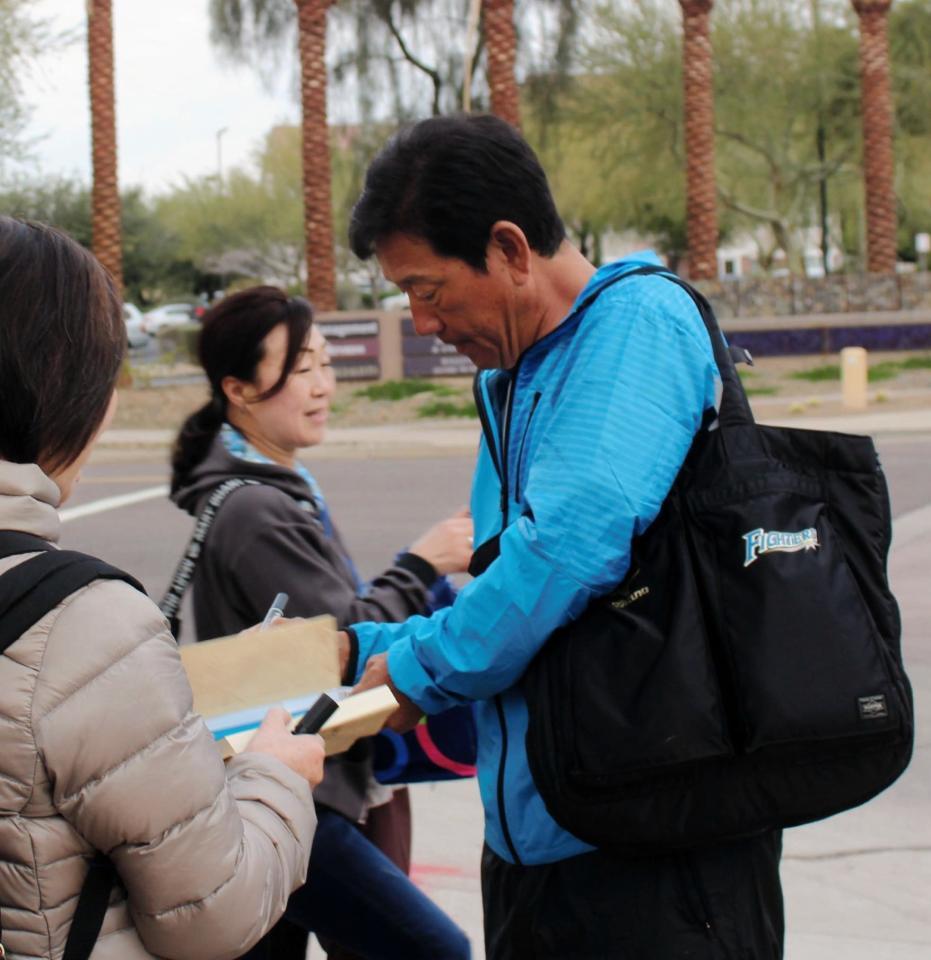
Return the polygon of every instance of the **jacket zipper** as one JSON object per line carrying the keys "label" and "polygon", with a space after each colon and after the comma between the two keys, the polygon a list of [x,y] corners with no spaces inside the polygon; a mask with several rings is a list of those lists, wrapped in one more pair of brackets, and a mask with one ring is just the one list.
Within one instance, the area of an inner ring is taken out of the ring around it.
{"label": "jacket zipper", "polygon": [[504,410],[501,448],[501,476],[500,509],[502,516],[501,532],[503,533],[507,524],[509,499],[508,454],[514,387],[518,368],[515,368],[508,383]]}
{"label": "jacket zipper", "polygon": [[[484,399],[480,396],[479,381],[477,376],[474,387],[476,404],[492,456],[499,474],[501,485],[500,507],[502,516],[501,533],[506,529],[508,510],[508,490],[507,455],[514,388],[517,374],[516,366],[509,381],[505,400],[500,457],[495,458],[494,451],[493,435],[484,405]],[[497,801],[502,832],[507,846],[515,864],[523,865],[509,829],[505,803],[505,779],[508,744],[508,735],[501,694],[494,696],[495,707],[501,733],[501,749],[497,779]]]}
{"label": "jacket zipper", "polygon": [[535,412],[542,396],[541,391],[536,391],[533,400],[531,408],[523,434],[517,458],[515,476],[515,493],[514,495],[516,503],[520,501],[521,483],[521,474],[524,452],[529,432]]}

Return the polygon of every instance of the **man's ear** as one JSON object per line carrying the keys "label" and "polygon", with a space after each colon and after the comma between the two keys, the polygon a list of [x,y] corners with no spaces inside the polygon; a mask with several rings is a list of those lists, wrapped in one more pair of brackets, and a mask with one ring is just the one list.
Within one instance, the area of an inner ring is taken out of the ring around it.
{"label": "man's ear", "polygon": [[255,388],[252,384],[232,376],[225,376],[221,382],[221,388],[229,404],[239,410],[244,410],[254,399],[256,393]]}
{"label": "man's ear", "polygon": [[496,258],[502,261],[516,283],[523,285],[530,273],[532,251],[523,230],[511,221],[501,220],[492,225],[486,256],[486,262],[490,263]]}

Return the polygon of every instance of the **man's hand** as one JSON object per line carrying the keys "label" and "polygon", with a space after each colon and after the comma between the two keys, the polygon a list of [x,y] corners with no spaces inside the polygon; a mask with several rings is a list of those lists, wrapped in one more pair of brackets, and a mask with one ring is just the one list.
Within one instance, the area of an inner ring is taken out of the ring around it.
{"label": "man's hand", "polygon": [[397,700],[400,707],[387,719],[385,726],[400,733],[407,732],[415,727],[424,713],[421,709],[395,687],[388,672],[387,663],[387,654],[377,654],[368,659],[360,682],[352,690],[353,694],[382,685],[387,685]]}

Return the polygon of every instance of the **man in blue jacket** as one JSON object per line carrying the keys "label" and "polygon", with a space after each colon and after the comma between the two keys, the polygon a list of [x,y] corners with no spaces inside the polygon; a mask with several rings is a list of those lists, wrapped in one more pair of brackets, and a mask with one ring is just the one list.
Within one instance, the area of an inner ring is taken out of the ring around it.
{"label": "man in blue jacket", "polygon": [[548,813],[529,772],[525,747],[527,709],[518,681],[551,633],[621,581],[629,564],[631,541],[654,520],[716,395],[718,379],[708,335],[692,300],[680,287],[658,276],[638,276],[614,285],[619,274],[659,261],[649,252],[595,269],[567,240],[543,171],[531,149],[513,128],[490,116],[428,119],[397,135],[372,163],[349,230],[353,251],[363,259],[375,254],[387,278],[408,295],[416,333],[436,336],[476,362],[476,400],[484,428],[471,499],[477,546],[498,536],[496,559],[460,592],[452,607],[398,624],[357,623],[352,631],[357,680],[365,687],[388,681],[403,704],[392,725],[408,728],[420,716],[474,700],[478,704],[479,784],[487,821],[482,876],[487,956],[493,960],[533,958],[774,958],[782,954],[783,918],[778,871],[780,837],[769,835],[683,854],[631,859],[593,848],[560,827]]}

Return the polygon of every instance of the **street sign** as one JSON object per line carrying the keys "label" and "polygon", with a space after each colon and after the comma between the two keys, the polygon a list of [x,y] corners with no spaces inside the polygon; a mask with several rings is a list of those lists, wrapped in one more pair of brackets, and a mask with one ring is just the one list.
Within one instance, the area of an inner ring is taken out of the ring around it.
{"label": "street sign", "polygon": [[381,375],[380,352],[380,325],[377,319],[350,318],[344,320],[319,322],[318,327],[328,342],[329,352],[337,380],[363,380],[378,379]]}

